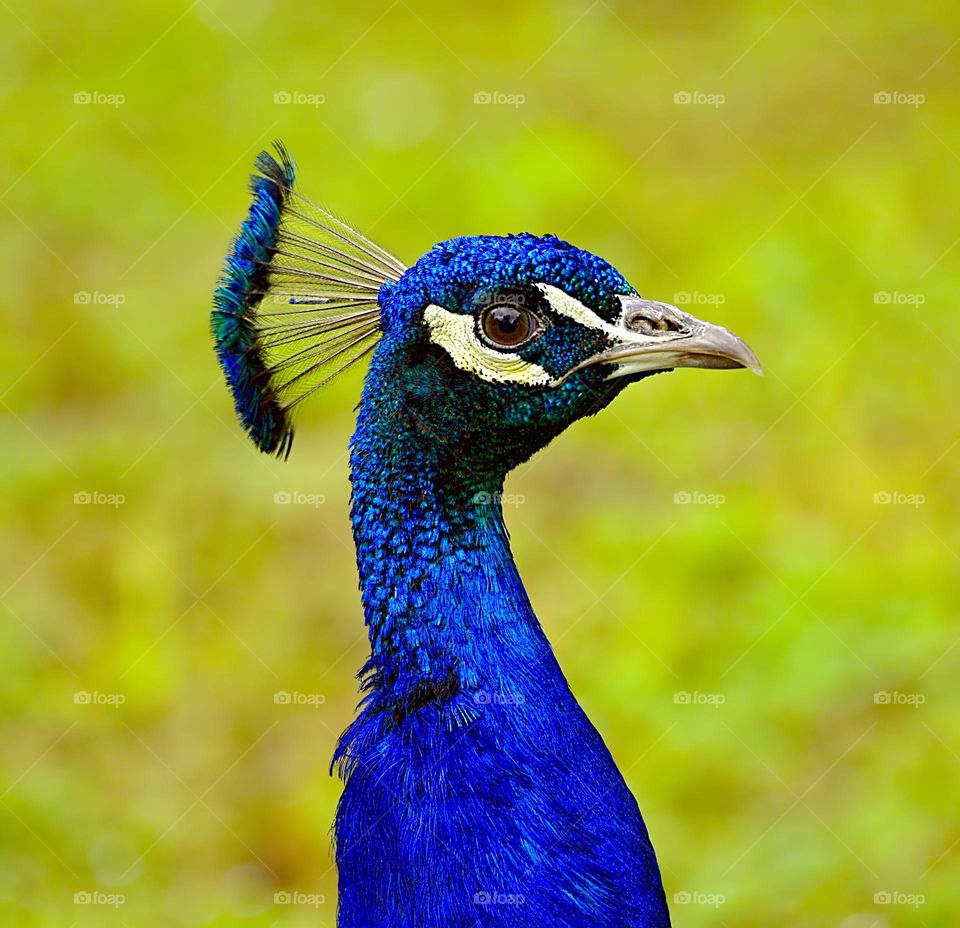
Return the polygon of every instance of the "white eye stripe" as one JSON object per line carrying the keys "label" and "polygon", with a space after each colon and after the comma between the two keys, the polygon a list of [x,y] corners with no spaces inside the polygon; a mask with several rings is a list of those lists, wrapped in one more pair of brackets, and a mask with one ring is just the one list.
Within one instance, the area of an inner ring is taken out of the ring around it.
{"label": "white eye stripe", "polygon": [[534,284],[544,295],[553,310],[559,314],[566,316],[584,327],[596,330],[616,338],[622,336],[622,330],[603,319],[587,306],[564,291],[554,286],[544,283]]}
{"label": "white eye stripe", "polygon": [[624,301],[637,298],[618,295],[621,306],[621,315],[617,325],[612,324],[603,319],[588,307],[564,291],[545,283],[534,284],[544,295],[554,311],[569,318],[583,326],[605,334],[616,342],[627,342],[641,344],[662,344],[664,337],[651,335],[633,331],[623,326]]}
{"label": "white eye stripe", "polygon": [[481,343],[477,337],[472,315],[451,312],[442,307],[431,304],[424,311],[424,320],[429,329],[431,341],[444,349],[458,368],[493,383],[520,383],[533,386],[550,384],[553,379],[544,368],[526,361],[519,354],[498,352]]}

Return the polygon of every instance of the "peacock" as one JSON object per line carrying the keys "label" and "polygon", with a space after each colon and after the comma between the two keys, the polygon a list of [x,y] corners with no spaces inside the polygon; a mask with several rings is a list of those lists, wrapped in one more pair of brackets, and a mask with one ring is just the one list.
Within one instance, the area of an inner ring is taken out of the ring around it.
{"label": "peacock", "polygon": [[534,613],[512,557],[501,506],[504,477],[578,419],[600,412],[630,383],[678,367],[762,369],[750,347],[730,332],[666,303],[643,298],[610,263],[550,234],[466,235],[436,244],[410,267],[298,191],[291,156],[280,143],[260,154],[250,184],[252,202],[213,296],[212,333],[240,423],[263,453],[289,456],[299,404],[338,374],[370,355],[350,449],[351,518],[370,654],[359,674],[363,701],[335,750],[333,766],[345,782],[334,826],[339,928],[557,928],[563,926],[662,928],[671,922],[654,850],[637,804],[600,736],[576,701]]}

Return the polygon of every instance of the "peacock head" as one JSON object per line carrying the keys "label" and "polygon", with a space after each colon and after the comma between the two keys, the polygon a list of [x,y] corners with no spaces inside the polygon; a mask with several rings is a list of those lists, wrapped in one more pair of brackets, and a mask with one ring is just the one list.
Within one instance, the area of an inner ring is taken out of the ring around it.
{"label": "peacock head", "polygon": [[679,367],[750,368],[759,371],[758,362],[746,344],[727,330],[701,321],[670,304],[645,299],[606,261],[553,236],[526,235],[461,237],[436,245],[394,283],[388,282],[381,290],[383,345],[378,351],[390,360],[377,375],[390,376],[392,389],[429,432],[455,451],[461,466],[475,457],[486,466],[492,456],[509,468],[530,455],[574,421],[604,408],[626,385],[647,376]]}
{"label": "peacock head", "polygon": [[279,145],[279,161],[264,152],[251,184],[254,200],[216,292],[213,326],[219,356],[232,389],[240,419],[262,450],[285,455],[291,449],[293,412],[303,399],[351,364],[373,350],[361,414],[411,428],[439,455],[455,457],[459,470],[502,474],[537,451],[572,422],[605,407],[626,385],[653,374],[682,367],[761,369],[755,355],[741,339],[672,305],[643,298],[611,264],[552,235],[463,236],[436,245],[408,269],[387,252],[295,191],[293,163]]}

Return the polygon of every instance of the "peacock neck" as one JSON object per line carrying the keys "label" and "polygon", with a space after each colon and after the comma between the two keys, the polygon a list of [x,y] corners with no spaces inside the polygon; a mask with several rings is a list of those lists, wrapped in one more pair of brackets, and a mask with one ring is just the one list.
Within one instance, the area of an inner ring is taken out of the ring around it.
{"label": "peacock neck", "polygon": [[504,685],[497,670],[522,653],[525,659],[549,649],[535,619],[512,558],[500,504],[503,475],[497,472],[481,473],[458,466],[457,454],[435,435],[425,434],[417,417],[365,401],[352,444],[351,479],[353,490],[352,518],[364,611],[371,645],[371,660],[365,669],[373,690],[401,715],[416,708],[419,701],[445,700],[458,694],[475,695]]}
{"label": "peacock neck", "polygon": [[[397,398],[402,392],[374,389],[369,378],[352,445],[353,523],[364,609],[371,645],[364,706],[337,746],[334,762],[346,781],[336,823],[341,928],[528,925],[532,928],[622,926],[626,928],[668,928],[669,921],[655,858],[638,808],[603,742],[575,700],[532,611],[512,559],[499,503],[504,474],[477,466],[467,447],[423,426],[423,419]],[[535,903],[520,909],[482,904],[494,894]]]}

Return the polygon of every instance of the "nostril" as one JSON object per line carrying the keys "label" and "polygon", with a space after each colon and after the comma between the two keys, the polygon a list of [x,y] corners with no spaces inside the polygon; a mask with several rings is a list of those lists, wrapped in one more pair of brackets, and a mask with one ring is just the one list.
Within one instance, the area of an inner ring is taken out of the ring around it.
{"label": "nostril", "polygon": [[682,328],[679,323],[665,315],[662,311],[651,306],[644,306],[628,310],[624,317],[623,322],[624,327],[631,331],[654,336],[664,334],[679,332]]}

